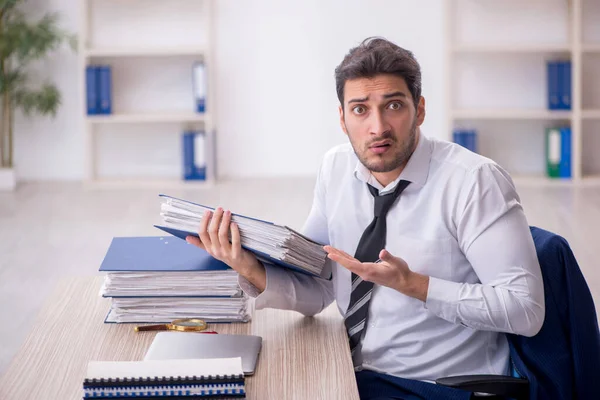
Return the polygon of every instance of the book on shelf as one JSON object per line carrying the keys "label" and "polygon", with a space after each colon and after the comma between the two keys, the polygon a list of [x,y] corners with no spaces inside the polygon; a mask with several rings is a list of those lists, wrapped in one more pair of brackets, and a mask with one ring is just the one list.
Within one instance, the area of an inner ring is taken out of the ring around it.
{"label": "book on shelf", "polygon": [[[245,249],[254,253],[260,261],[273,264],[299,272],[315,276],[330,278],[331,271],[323,245],[310,239],[287,226],[275,224],[275,223],[237,214],[232,214],[232,221],[238,225],[240,233],[241,246]],[[154,226],[183,240],[188,236],[199,237],[198,232],[205,211],[214,211],[214,208],[161,194],[159,197],[161,202],[160,213],[162,224]]]}

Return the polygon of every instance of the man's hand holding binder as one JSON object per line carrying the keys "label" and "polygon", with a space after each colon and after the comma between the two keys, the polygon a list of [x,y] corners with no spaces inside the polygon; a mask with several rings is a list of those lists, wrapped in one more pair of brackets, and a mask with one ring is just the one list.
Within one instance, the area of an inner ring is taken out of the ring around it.
{"label": "man's hand holding binder", "polygon": [[219,206],[214,213],[210,211],[205,211],[198,231],[199,237],[191,236],[186,237],[187,242],[205,250],[213,257],[227,264],[251,283],[261,292],[265,290],[266,286],[266,274],[264,266],[258,260],[253,253],[242,248],[241,243],[239,228],[236,224],[231,222],[231,213],[229,210],[225,211]]}

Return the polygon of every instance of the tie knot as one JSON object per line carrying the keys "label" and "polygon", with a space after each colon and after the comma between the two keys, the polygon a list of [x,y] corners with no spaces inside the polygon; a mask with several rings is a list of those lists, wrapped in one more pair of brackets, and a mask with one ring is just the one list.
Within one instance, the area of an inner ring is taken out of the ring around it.
{"label": "tie knot", "polygon": [[393,192],[380,196],[378,190],[370,185],[368,185],[369,189],[371,193],[374,197],[374,217],[385,217],[391,207],[399,196],[402,191],[407,187],[410,182],[409,181],[401,180],[397,185]]}

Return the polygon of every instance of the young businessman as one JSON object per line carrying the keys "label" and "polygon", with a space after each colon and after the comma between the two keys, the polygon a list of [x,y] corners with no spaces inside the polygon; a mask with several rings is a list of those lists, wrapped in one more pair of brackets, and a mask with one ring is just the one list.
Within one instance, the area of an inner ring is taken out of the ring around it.
{"label": "young businessman", "polygon": [[[510,176],[494,162],[452,143],[425,137],[419,129],[425,118],[425,101],[421,94],[420,66],[411,53],[384,39],[369,38],[348,53],[335,71],[341,127],[351,142],[334,148],[325,155],[317,180],[312,208],[303,230],[306,235],[324,244],[333,265],[333,277],[330,281],[311,277],[261,263],[250,253],[240,248],[239,228],[231,222],[231,213],[218,208],[212,217],[207,213],[199,230],[200,239],[189,237],[189,241],[201,247],[239,272],[241,287],[251,296],[256,297],[256,308],[270,307],[295,310],[306,315],[316,315],[335,299],[346,324],[361,397],[422,398],[439,397],[441,392],[429,392],[434,385],[428,382],[444,376],[471,374],[509,374],[509,350],[505,333],[534,336],[542,326],[545,307],[541,274],[528,224]],[[443,395],[465,395],[448,389]]]}

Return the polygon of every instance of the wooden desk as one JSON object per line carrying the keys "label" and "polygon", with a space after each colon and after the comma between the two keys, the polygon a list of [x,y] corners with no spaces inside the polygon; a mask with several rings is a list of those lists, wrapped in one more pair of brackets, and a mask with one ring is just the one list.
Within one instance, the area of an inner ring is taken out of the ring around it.
{"label": "wooden desk", "polygon": [[[110,300],[98,296],[103,277],[75,278],[62,281],[41,312],[32,331],[0,380],[0,400],[49,399],[63,400],[81,398],[83,381],[89,360],[142,360],[155,335],[151,332],[135,333],[131,324],[103,324]],[[326,399],[358,399],[358,393],[342,319],[334,304],[318,316],[309,318],[293,312],[277,310],[255,310],[251,324],[218,324],[208,327],[222,333],[258,334],[263,337],[263,345],[255,375],[246,379],[247,398],[251,400]]]}

